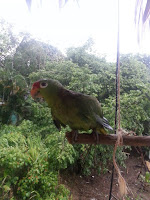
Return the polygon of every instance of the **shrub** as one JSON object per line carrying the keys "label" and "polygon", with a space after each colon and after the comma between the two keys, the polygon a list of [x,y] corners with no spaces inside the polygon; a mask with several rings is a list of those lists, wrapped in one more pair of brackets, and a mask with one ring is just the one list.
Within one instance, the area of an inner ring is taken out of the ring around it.
{"label": "shrub", "polygon": [[[0,189],[0,193],[8,197],[11,194],[13,194],[14,198],[25,199],[33,198],[36,199],[67,199],[70,192],[58,183],[58,171],[59,169],[67,167],[67,163],[73,163],[73,157],[68,149],[72,146],[65,148],[66,154],[62,151],[64,151],[60,145],[59,151],[54,151],[57,149],[56,144],[59,141],[54,139],[55,135],[51,135],[46,145],[45,140],[41,138],[40,134],[37,136],[36,127],[32,126],[32,122],[28,121],[24,121],[21,125],[17,127],[9,126],[4,126],[1,131],[0,142],[1,140],[0,153],[0,167],[1,171],[0,176],[3,184]],[[49,147],[48,148],[48,144],[55,144],[55,148]],[[60,164],[56,167],[52,167],[58,163]],[[60,156],[60,150],[62,153],[62,156]],[[53,157],[55,154],[55,158]],[[65,155],[67,158],[66,160]]]}

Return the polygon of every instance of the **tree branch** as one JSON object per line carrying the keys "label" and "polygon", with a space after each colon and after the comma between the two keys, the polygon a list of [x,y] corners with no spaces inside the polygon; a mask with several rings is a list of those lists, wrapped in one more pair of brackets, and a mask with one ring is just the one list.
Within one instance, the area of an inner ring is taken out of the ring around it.
{"label": "tree branch", "polygon": [[[71,132],[67,132],[66,135],[66,137],[69,143],[72,144],[100,144],[113,145],[115,144],[117,139],[117,135],[113,134],[107,135],[99,135],[99,141],[96,141],[95,137],[91,134],[84,133],[82,134],[78,134],[77,139],[77,141],[74,141],[73,138],[73,134]],[[124,135],[122,136],[123,140],[123,144],[121,145],[134,146],[150,146],[150,136],[127,136]]]}

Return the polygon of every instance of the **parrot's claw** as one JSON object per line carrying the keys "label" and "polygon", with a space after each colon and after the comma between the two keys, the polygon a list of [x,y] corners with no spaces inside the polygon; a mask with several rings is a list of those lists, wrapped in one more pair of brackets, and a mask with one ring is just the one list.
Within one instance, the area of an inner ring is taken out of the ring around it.
{"label": "parrot's claw", "polygon": [[98,131],[97,133],[94,129],[91,134],[93,135],[94,139],[96,142],[97,145],[99,142],[99,136]]}

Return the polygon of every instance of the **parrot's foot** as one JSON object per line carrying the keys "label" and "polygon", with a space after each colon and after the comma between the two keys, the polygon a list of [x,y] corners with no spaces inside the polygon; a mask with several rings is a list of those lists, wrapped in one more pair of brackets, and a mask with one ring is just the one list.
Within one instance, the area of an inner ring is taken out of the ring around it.
{"label": "parrot's foot", "polygon": [[73,143],[77,142],[78,132],[77,130],[74,130],[70,133],[72,133],[72,142],[75,142]]}
{"label": "parrot's foot", "polygon": [[94,139],[96,142],[97,145],[99,142],[99,136],[98,131],[97,133],[94,129],[91,134],[93,135]]}

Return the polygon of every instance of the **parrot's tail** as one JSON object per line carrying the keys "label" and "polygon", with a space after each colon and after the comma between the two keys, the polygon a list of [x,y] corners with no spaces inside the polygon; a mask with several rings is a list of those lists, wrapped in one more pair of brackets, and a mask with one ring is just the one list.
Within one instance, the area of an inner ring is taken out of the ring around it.
{"label": "parrot's tail", "polygon": [[110,130],[114,130],[113,129],[109,124],[108,120],[104,117],[103,118],[103,126],[108,129]]}
{"label": "parrot's tail", "polygon": [[96,131],[100,134],[102,134],[106,135],[107,133],[105,129],[103,128],[101,128]]}
{"label": "parrot's tail", "polygon": [[[104,130],[99,131],[105,134],[107,133],[104,129],[105,128],[111,130],[112,130],[114,129],[110,126],[108,121],[105,117],[101,118],[100,116],[96,115],[95,116],[96,120],[99,125],[100,125],[101,129],[102,129]],[[104,128],[102,128],[103,125]],[[105,132],[106,133],[104,133],[104,132]]]}

